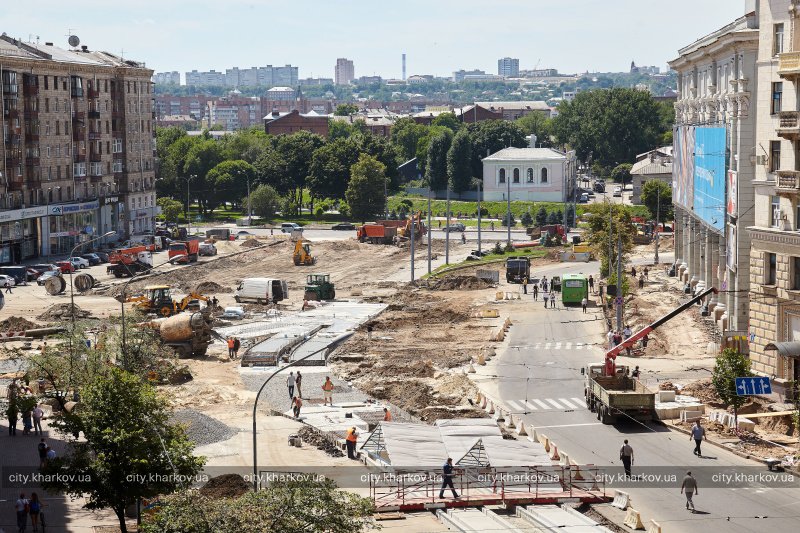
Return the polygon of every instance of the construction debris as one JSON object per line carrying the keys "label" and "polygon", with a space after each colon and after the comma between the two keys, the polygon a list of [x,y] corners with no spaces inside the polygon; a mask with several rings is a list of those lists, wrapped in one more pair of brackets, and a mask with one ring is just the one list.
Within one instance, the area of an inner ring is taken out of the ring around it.
{"label": "construction debris", "polygon": [[462,275],[452,275],[439,278],[429,284],[429,288],[433,290],[476,290],[490,288],[492,284],[483,279],[474,276]]}
{"label": "construction debris", "polygon": [[207,497],[216,499],[225,498],[236,498],[246,493],[251,489],[251,485],[248,484],[241,475],[235,474],[225,474],[209,479],[204,486],[199,489],[200,494]]}
{"label": "construction debris", "polygon": [[40,328],[41,326],[24,318],[15,316],[11,316],[6,319],[0,321],[0,331],[25,331],[29,329]]}
{"label": "construction debris", "polygon": [[213,281],[205,281],[196,285],[193,292],[201,294],[227,293],[232,292],[231,288],[223,286]]}
{"label": "construction debris", "polygon": [[88,311],[81,309],[79,306],[68,303],[59,303],[52,306],[46,311],[37,317],[39,320],[48,321],[48,322],[68,319],[72,319],[74,308],[74,317],[77,319],[92,318],[92,314]]}
{"label": "construction debris", "polygon": [[325,436],[322,432],[310,426],[304,426],[297,432],[303,442],[315,447],[320,450],[333,457],[343,457],[344,455],[340,448],[334,444],[333,439]]}

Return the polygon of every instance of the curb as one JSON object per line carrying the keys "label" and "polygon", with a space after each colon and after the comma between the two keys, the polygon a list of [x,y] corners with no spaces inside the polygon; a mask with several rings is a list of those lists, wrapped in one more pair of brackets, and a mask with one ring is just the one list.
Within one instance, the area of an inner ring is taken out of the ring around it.
{"label": "curb", "polygon": [[[712,445],[730,452],[742,458],[755,461],[767,466],[768,466],[766,460],[752,455],[751,454],[742,452],[725,446],[721,443],[714,440],[707,440],[706,442]],[[691,435],[691,432],[682,428],[678,427],[673,424],[661,423],[665,426],[670,429],[687,435]]]}

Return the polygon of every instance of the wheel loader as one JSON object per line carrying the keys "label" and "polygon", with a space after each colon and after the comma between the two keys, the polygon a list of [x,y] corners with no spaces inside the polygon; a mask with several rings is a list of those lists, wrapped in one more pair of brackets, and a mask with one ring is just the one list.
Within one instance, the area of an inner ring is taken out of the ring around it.
{"label": "wheel loader", "polygon": [[310,241],[304,240],[296,240],[293,255],[293,261],[296,266],[305,265],[314,265],[316,261],[314,256],[311,255],[310,248]]}

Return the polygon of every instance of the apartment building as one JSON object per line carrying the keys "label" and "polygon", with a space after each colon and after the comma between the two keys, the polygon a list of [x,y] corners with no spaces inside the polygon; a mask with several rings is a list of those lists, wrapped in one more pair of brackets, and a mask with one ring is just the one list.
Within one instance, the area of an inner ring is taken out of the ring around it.
{"label": "apartment building", "polygon": [[67,253],[76,245],[99,234],[114,231],[120,239],[152,228],[157,210],[155,203],[153,154],[154,144],[151,71],[142,64],[107,52],[93,51],[84,46],[80,49],[64,50],[49,44],[25,43],[3,35],[0,39],[0,76],[2,83],[3,142],[0,148],[3,190],[0,194],[0,263],[16,263],[33,257]]}
{"label": "apartment building", "polygon": [[282,86],[296,87],[299,83],[298,78],[298,68],[288,64],[281,67],[275,67],[271,65],[264,67],[251,67],[247,69],[241,69],[234,67],[230,69],[226,69],[224,85],[231,87],[254,87],[261,86],[265,87]]}
{"label": "apartment building", "polygon": [[335,71],[335,85],[349,85],[355,78],[353,61],[345,58],[338,58],[336,62]]}
{"label": "apartment building", "polygon": [[515,78],[519,77],[519,59],[517,58],[505,57],[498,60],[498,69],[497,74],[502,77]]}
{"label": "apartment building", "polygon": [[213,70],[206,72],[201,72],[194,70],[185,73],[185,81],[187,86],[194,86],[198,87],[205,86],[226,86],[226,77],[225,73]]}
{"label": "apartment building", "polygon": [[176,71],[170,72],[163,72],[154,74],[152,80],[155,84],[164,85],[180,85],[180,73]]}
{"label": "apartment building", "polygon": [[673,202],[675,210],[675,263],[677,274],[685,281],[687,291],[695,293],[714,286],[721,292],[703,301],[702,313],[713,316],[724,341],[744,337],[748,332],[750,275],[750,237],[745,229],[754,222],[754,152],[757,116],[750,106],[751,96],[758,86],[757,60],[759,36],[756,16],[752,12],[679,50],[679,57],[668,64],[677,72],[679,98],[675,104],[676,115],[673,146]]}

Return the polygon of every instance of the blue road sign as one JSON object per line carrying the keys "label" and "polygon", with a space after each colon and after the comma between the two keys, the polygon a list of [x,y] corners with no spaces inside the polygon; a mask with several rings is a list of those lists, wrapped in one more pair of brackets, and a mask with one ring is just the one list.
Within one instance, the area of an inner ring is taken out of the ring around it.
{"label": "blue road sign", "polygon": [[739,377],[735,378],[736,389],[737,395],[741,396],[750,395],[766,395],[772,393],[770,379],[767,377],[757,376],[755,377]]}

